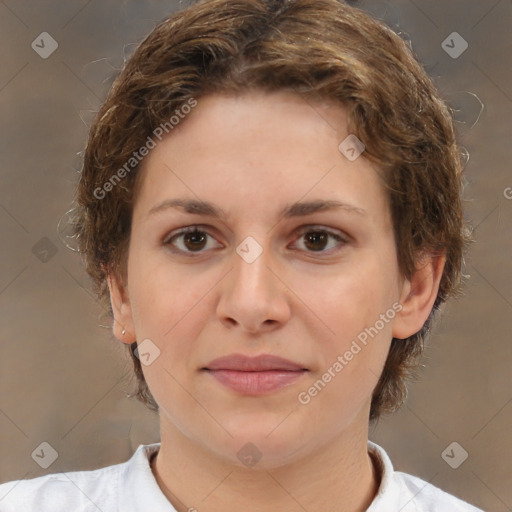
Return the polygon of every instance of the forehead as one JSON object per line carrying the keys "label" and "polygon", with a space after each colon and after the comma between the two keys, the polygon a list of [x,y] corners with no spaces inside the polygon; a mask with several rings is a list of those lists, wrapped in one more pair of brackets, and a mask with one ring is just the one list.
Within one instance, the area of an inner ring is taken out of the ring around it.
{"label": "forehead", "polygon": [[325,101],[312,103],[294,94],[285,92],[273,93],[253,92],[236,96],[215,94],[200,98],[196,107],[145,158],[142,169],[142,185],[135,209],[148,212],[163,202],[183,197],[218,205],[217,210],[237,214],[241,211],[267,211],[271,214],[281,214],[293,203],[303,200],[325,200],[342,202],[368,212],[369,218],[386,218],[387,202],[377,168],[362,156],[351,162],[339,149],[339,144],[349,136],[347,115],[342,105]]}

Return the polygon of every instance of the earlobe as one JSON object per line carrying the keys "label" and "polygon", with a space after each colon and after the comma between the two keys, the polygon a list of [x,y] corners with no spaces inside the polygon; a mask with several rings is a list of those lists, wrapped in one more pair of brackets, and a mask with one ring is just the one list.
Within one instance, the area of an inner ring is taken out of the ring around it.
{"label": "earlobe", "polygon": [[136,339],[133,326],[133,322],[130,302],[127,287],[121,283],[117,276],[112,273],[107,275],[107,280],[109,291],[113,314],[113,332],[115,337],[120,341],[127,344],[133,343]]}
{"label": "earlobe", "polygon": [[393,337],[399,339],[405,339],[415,334],[421,330],[427,319],[433,307],[438,291],[446,260],[446,254],[434,255],[429,253],[421,258],[417,264],[415,272],[410,280],[405,280],[402,288],[400,301],[402,308],[396,317],[392,332]]}

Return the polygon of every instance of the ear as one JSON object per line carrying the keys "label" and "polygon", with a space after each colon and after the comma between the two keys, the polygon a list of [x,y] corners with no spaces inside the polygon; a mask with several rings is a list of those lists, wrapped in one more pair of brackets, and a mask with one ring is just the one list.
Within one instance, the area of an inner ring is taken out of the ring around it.
{"label": "ear", "polygon": [[410,280],[405,279],[402,288],[400,302],[402,306],[402,310],[396,315],[392,333],[393,337],[399,339],[405,339],[415,334],[421,330],[431,311],[437,295],[446,260],[445,253],[433,255],[427,252],[419,261],[416,266],[416,270]]}
{"label": "ear", "polygon": [[[110,293],[110,298],[114,317],[113,328],[114,336],[120,341],[127,344],[133,343],[136,339],[133,323],[133,318],[127,285],[120,282],[118,276],[113,273],[107,274],[107,281]],[[123,335],[123,329],[125,332]]]}

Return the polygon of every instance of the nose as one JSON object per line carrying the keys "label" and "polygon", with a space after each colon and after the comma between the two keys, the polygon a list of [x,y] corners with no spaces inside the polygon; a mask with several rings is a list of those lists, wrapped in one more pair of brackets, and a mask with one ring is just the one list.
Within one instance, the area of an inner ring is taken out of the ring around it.
{"label": "nose", "polygon": [[[282,275],[283,271],[267,246],[263,247],[252,239],[250,251],[243,251],[249,247],[242,244],[238,247],[239,251],[233,251],[231,270],[221,282],[221,295],[217,308],[217,314],[220,320],[229,327],[239,326],[243,331],[253,334],[276,329],[286,323],[290,316],[290,307],[289,302],[290,292],[286,285]],[[259,247],[262,252],[254,261],[250,253]]]}

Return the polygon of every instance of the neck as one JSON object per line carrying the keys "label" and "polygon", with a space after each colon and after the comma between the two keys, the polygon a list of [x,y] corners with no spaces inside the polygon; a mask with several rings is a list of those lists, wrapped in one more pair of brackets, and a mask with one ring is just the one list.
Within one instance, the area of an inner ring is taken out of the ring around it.
{"label": "neck", "polygon": [[301,512],[308,510],[359,512],[367,510],[377,493],[380,477],[367,450],[367,431],[343,433],[338,439],[326,444],[312,455],[305,456],[283,466],[268,469],[242,468],[220,457],[184,436],[175,428],[161,428],[161,449],[152,462],[153,473],[163,493],[178,512],[198,510],[202,512],[228,512],[242,510],[246,512],[265,512],[278,509],[282,512]]}

